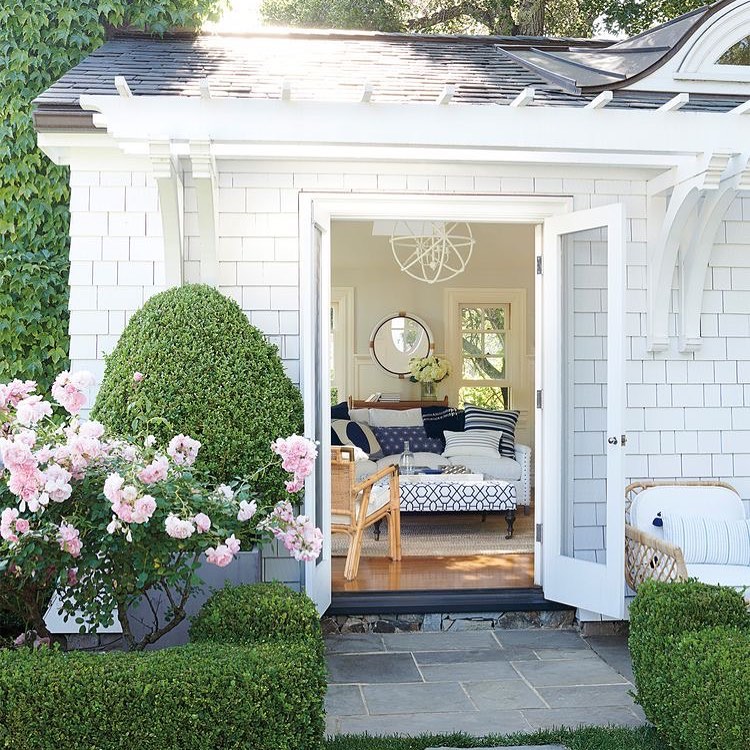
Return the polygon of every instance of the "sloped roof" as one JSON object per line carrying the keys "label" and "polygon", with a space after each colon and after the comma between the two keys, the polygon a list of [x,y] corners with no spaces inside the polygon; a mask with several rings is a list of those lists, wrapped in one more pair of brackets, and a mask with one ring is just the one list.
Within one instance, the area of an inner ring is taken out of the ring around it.
{"label": "sloped roof", "polygon": [[[209,78],[212,96],[263,99],[280,99],[284,81],[290,86],[293,100],[359,101],[365,82],[372,85],[371,102],[408,103],[434,102],[446,85],[454,85],[453,102],[472,104],[509,104],[526,86],[536,89],[532,106],[585,106],[603,88],[616,90],[610,108],[655,109],[673,97],[671,93],[627,91],[624,84],[656,66],[716,9],[732,0],[723,0],[624,42],[517,37],[412,35],[335,31],[264,32],[247,35],[208,35],[156,39],[139,34],[111,39],[34,100],[37,128],[92,127],[91,115],[79,108],[82,94],[116,95],[114,76],[124,76],[135,96],[200,96],[200,81]],[[744,102],[746,96],[693,95],[683,111],[727,111]]]}

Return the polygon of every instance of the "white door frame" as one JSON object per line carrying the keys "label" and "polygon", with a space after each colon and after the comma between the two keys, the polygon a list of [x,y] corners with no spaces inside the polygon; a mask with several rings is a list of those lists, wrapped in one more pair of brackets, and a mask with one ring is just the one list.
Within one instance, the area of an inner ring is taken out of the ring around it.
{"label": "white door frame", "polygon": [[[543,225],[543,275],[539,287],[543,303],[541,330],[550,340],[543,341],[544,360],[537,369],[541,376],[544,400],[543,409],[537,412],[544,453],[545,470],[540,479],[544,498],[557,497],[561,502],[545,504],[543,510],[543,560],[545,597],[591,612],[621,619],[624,614],[624,456],[625,366],[624,300],[625,274],[625,213],[623,204],[615,203],[608,205],[551,217]],[[562,303],[562,265],[561,238],[567,234],[607,227],[608,264],[607,269],[607,324],[606,473],[606,565],[563,554],[562,535],[563,531],[561,481],[564,474],[562,460],[563,398],[561,374],[563,370],[561,309]]]}
{"label": "white door frame", "polygon": [[[299,193],[300,329],[302,340],[301,384],[305,408],[305,428],[307,436],[313,434],[315,416],[312,412],[315,388],[328,390],[328,372],[316,372],[313,345],[315,338],[312,284],[318,270],[324,287],[321,291],[321,302],[326,310],[330,302],[331,222],[335,220],[390,220],[394,218],[420,220],[528,224],[541,225],[547,218],[571,212],[573,204],[572,197],[444,194],[309,192]],[[322,612],[331,602],[330,519],[330,504],[322,503],[322,517],[315,520],[324,532],[324,546],[320,562],[305,564],[305,589]],[[541,431],[537,429],[535,464],[537,495],[535,505],[536,522],[540,522],[544,500],[540,495]],[[318,469],[323,472],[324,497],[330,492],[330,473],[324,470],[330,463],[330,447],[324,439],[319,452]],[[321,268],[313,268],[311,249],[315,224],[323,230]],[[304,513],[315,516],[315,484],[311,478],[306,485]],[[328,330],[318,331],[323,349],[322,360],[327,368]],[[330,412],[323,410],[322,435],[330,432]],[[535,562],[535,583],[542,584],[541,566]],[[540,254],[541,233],[537,231],[537,254]],[[541,558],[538,543],[534,560]],[[537,358],[542,352],[538,343],[535,348]],[[541,300],[537,294],[537,320]],[[322,326],[327,326],[327,317],[321,316]]]}

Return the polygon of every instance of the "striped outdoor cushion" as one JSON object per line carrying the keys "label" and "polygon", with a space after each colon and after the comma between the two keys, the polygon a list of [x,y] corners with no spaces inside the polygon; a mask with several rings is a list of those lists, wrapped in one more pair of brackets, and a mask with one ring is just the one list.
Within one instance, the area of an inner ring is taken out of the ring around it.
{"label": "striped outdoor cushion", "polygon": [[444,431],[446,446],[442,455],[446,457],[457,456],[483,456],[495,458],[499,457],[498,442],[498,432],[494,430],[484,430],[477,429],[470,431],[458,432]]}
{"label": "striped outdoor cushion", "polygon": [[738,520],[715,519],[696,516],[675,516],[662,514],[664,539],[681,548],[686,563],[709,564],[750,565],[750,519]]}
{"label": "striped outdoor cushion", "polygon": [[495,411],[471,405],[465,405],[464,409],[465,415],[465,430],[494,430],[502,432],[502,441],[500,445],[500,454],[508,458],[515,459],[515,431],[519,415],[519,411]]}

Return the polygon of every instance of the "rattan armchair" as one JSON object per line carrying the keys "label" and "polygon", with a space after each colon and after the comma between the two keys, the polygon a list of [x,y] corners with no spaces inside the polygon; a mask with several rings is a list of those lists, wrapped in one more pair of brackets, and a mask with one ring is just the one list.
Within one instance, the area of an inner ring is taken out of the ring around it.
{"label": "rattan armchair", "polygon": [[644,580],[653,579],[666,582],[687,580],[689,576],[682,550],[678,547],[631,524],[631,508],[636,497],[644,490],[656,487],[674,487],[709,488],[721,487],[736,492],[730,485],[721,482],[709,481],[688,481],[683,480],[664,482],[634,482],[625,488],[625,576],[628,584],[635,592]]}
{"label": "rattan armchair", "polygon": [[389,555],[393,561],[401,560],[399,483],[397,466],[389,466],[357,483],[355,477],[354,448],[345,447],[332,447],[331,466],[332,475],[331,490],[331,533],[343,533],[349,535],[349,544],[344,573],[345,580],[352,581],[357,576],[365,529],[387,517],[389,526]]}

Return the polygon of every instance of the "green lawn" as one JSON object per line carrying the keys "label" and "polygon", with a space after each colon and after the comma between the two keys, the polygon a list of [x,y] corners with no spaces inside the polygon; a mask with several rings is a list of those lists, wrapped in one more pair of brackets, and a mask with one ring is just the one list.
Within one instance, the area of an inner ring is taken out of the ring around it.
{"label": "green lawn", "polygon": [[572,750],[663,750],[665,744],[658,737],[653,729],[643,727],[638,729],[588,727],[575,730],[544,731],[531,734],[521,734],[502,736],[489,736],[479,739],[462,734],[442,735],[424,735],[417,737],[373,737],[365,735],[347,735],[329,739],[325,746],[326,750],[424,750],[430,747],[446,747],[461,748],[527,745],[561,744]]}

